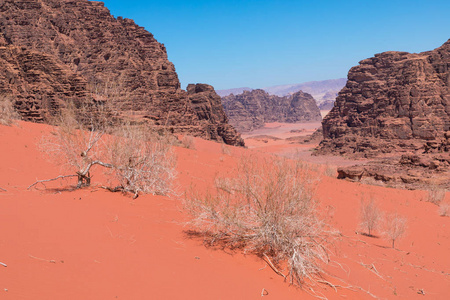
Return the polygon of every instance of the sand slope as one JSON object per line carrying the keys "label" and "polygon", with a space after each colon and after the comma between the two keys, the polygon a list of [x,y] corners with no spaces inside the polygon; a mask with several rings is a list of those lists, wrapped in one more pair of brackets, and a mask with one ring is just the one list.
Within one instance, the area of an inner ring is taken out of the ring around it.
{"label": "sand slope", "polygon": [[[35,180],[54,177],[63,171],[44,157],[36,145],[42,136],[52,129],[46,125],[19,122],[19,127],[0,126],[0,188],[7,190],[0,192],[0,259],[7,267],[0,266],[0,299],[260,299],[263,288],[269,293],[262,298],[275,299],[315,299],[311,290],[303,291],[286,283],[267,266],[265,262],[251,255],[204,247],[200,240],[189,238],[185,233],[187,216],[182,210],[181,199],[184,191],[193,184],[199,190],[210,188],[216,175],[231,172],[242,154],[266,155],[264,149],[243,149],[230,147],[230,154],[223,154],[221,144],[195,139],[195,149],[177,148],[178,164],[178,197],[168,197],[145,195],[134,200],[118,193],[111,193],[96,187],[96,176],[92,188],[75,191],[65,190],[74,182],[64,181],[26,190]],[[334,262],[327,266],[324,281],[313,287],[316,294],[332,299],[423,299],[422,291],[428,299],[446,299],[450,291],[450,217],[439,217],[436,205],[422,201],[425,195],[422,191],[396,190],[351,183],[324,176],[317,192],[321,205],[321,213],[338,232],[329,256]],[[370,238],[357,233],[360,198],[368,196],[374,197],[384,211],[395,211],[409,218],[407,235],[396,243],[398,250],[390,248],[390,242],[382,238]],[[325,280],[337,286],[333,289]]]}

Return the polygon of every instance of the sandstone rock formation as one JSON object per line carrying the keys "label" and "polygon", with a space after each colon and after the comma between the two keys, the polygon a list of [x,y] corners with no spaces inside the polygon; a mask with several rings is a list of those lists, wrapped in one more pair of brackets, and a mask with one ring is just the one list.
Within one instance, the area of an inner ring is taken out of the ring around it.
{"label": "sandstone rock formation", "polygon": [[239,95],[230,95],[222,98],[223,104],[231,124],[240,132],[250,131],[264,126],[264,123],[271,122],[286,122],[290,123],[320,121],[321,117],[320,112],[313,97],[306,93],[299,91],[289,96],[281,97],[269,94],[262,90],[254,90],[250,92],[246,91]]}
{"label": "sandstone rock formation", "polygon": [[168,60],[165,46],[157,42],[153,35],[137,25],[131,19],[114,18],[102,2],[82,0],[0,0],[0,94],[10,95],[17,99],[16,105],[23,118],[30,121],[41,122],[65,105],[66,101],[88,98],[99,98],[105,101],[113,101],[115,106],[121,109],[123,114],[142,120],[155,127],[166,127],[175,132],[186,133],[242,146],[243,142],[232,127],[228,125],[225,114],[212,88],[203,99],[203,104],[194,103],[197,98],[192,94],[181,89],[175,67]]}
{"label": "sandstone rock formation", "polygon": [[322,122],[324,138],[317,153],[333,153],[354,156],[374,157],[388,153],[411,151],[417,154],[441,152],[449,154],[450,148],[450,39],[442,46],[432,51],[415,54],[404,52],[388,52],[377,54],[371,58],[361,61],[359,66],[354,67],[349,71],[347,84],[339,93],[334,107]]}
{"label": "sandstone rock formation", "polygon": [[362,165],[358,165],[338,168],[338,178],[361,182],[370,184],[413,189],[428,189],[432,186],[436,186],[450,190],[450,156],[442,153],[438,154],[433,154],[417,155],[409,153],[402,155],[399,159],[389,158],[378,160]]}
{"label": "sandstone rock formation", "polygon": [[220,96],[218,96],[212,86],[205,84],[190,84],[187,88],[188,97],[193,108],[200,123],[202,136],[205,136],[213,140],[217,140],[221,139],[226,143],[231,145],[244,146],[244,142],[240,135],[237,135],[235,129],[228,123],[228,119],[224,112]]}

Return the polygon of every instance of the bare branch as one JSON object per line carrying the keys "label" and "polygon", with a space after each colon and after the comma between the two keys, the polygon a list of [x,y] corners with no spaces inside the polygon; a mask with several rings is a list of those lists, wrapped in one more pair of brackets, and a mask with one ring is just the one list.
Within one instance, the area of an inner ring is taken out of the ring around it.
{"label": "bare branch", "polygon": [[37,257],[34,256],[29,254],[29,257],[37,260],[44,261],[51,263],[56,263],[56,261],[54,260],[49,260]]}
{"label": "bare branch", "polygon": [[6,192],[7,192],[7,190],[0,187],[0,190]]}
{"label": "bare branch", "polygon": [[34,183],[27,188],[28,189],[29,189],[34,186],[40,183],[49,182],[54,181],[60,179],[74,177],[78,177],[78,175],[62,175],[55,177],[55,178],[43,180],[39,180]]}
{"label": "bare branch", "polygon": [[89,172],[91,167],[95,165],[99,165],[104,167],[107,168],[111,168],[115,167],[111,164],[105,163],[101,161],[96,160],[96,161],[91,162],[86,166],[84,170],[78,172],[76,173],[80,176],[86,176]]}

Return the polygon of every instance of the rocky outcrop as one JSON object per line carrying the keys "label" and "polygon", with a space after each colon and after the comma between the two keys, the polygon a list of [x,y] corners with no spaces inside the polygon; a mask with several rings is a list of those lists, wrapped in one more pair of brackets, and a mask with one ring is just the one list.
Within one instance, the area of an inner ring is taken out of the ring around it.
{"label": "rocky outcrop", "polygon": [[[195,104],[188,92],[182,90],[173,64],[169,62],[164,45],[157,42],[153,35],[129,19],[119,17],[115,19],[102,2],[82,0],[0,0],[0,93],[10,95],[17,99],[16,106],[24,119],[37,122],[44,122],[48,115],[52,115],[69,100],[89,98],[98,98],[111,102],[126,115],[130,115],[155,127],[166,127],[174,132],[185,133],[230,143],[243,144],[232,127],[227,124],[225,115],[221,106],[214,103],[199,105]],[[205,97],[205,101],[217,101],[217,96]]]}
{"label": "rocky outcrop", "polygon": [[375,161],[362,165],[338,168],[338,178],[370,184],[413,189],[428,189],[432,186],[436,186],[450,190],[450,156],[442,153],[438,154],[434,154],[416,155],[411,153],[407,153],[398,158],[387,158]]}
{"label": "rocky outcrop", "polygon": [[333,153],[354,156],[374,157],[389,153],[395,153],[409,151],[416,153],[450,152],[450,39],[442,46],[432,51],[415,54],[404,52],[385,52],[360,62],[359,66],[354,67],[349,71],[347,84],[339,93],[334,107],[322,122],[324,138],[317,153]]}
{"label": "rocky outcrop", "polygon": [[230,95],[222,98],[223,104],[231,124],[240,132],[246,132],[263,127],[264,123],[273,122],[286,122],[291,123],[321,121],[320,111],[313,97],[306,93],[299,91],[289,96],[281,97],[269,94],[262,90],[253,90],[252,92],[246,91],[238,95]]}
{"label": "rocky outcrop", "polygon": [[200,123],[200,128],[196,131],[202,134],[200,136],[205,136],[210,139],[215,140],[221,139],[226,143],[231,145],[244,146],[244,141],[232,126],[228,123],[228,119],[222,107],[221,97],[217,94],[212,86],[205,84],[190,84],[187,88],[188,97],[193,108]]}

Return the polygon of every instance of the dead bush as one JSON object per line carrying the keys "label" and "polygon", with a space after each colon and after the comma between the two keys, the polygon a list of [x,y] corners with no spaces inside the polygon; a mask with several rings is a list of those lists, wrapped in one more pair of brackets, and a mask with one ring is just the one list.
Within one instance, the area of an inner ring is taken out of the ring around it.
{"label": "dead bush", "polygon": [[113,166],[108,173],[112,173],[119,184],[115,189],[119,189],[136,195],[140,192],[164,195],[172,192],[172,183],[176,175],[175,168],[176,161],[174,153],[171,146],[165,137],[157,134],[142,126],[123,124],[115,129],[107,144],[107,151],[108,161]]}
{"label": "dead bush", "polygon": [[442,216],[450,216],[450,203],[445,202],[441,202],[439,205],[439,215]]}
{"label": "dead bush", "polygon": [[181,141],[181,145],[185,148],[190,149],[195,149],[195,141],[193,137],[188,135],[184,135]]}
{"label": "dead bush", "polygon": [[215,192],[202,195],[193,193],[187,196],[185,202],[185,208],[193,218],[190,223],[196,232],[201,234],[207,242],[213,245],[218,244],[231,248],[239,248],[265,258],[277,273],[283,274],[276,269],[282,266],[287,266],[287,273],[284,277],[290,276],[291,283],[303,284],[306,279],[313,280],[321,271],[321,263],[328,263],[328,258],[326,248],[328,237],[323,222],[319,218],[316,211],[317,202],[314,196],[315,183],[313,178],[318,176],[307,165],[299,162],[273,158],[262,161],[252,158],[244,158],[240,164],[235,177],[227,178],[216,178]]}
{"label": "dead bush", "polygon": [[325,169],[325,175],[329,177],[336,177],[337,175],[337,170],[335,166],[332,166],[328,164],[326,164]]}
{"label": "dead bush", "polygon": [[407,221],[406,218],[402,217],[396,213],[392,213],[387,215],[384,221],[384,236],[391,241],[392,241],[392,248],[395,248],[395,241],[402,237],[405,233],[406,229],[406,225]]}
{"label": "dead bush", "polygon": [[20,117],[16,110],[15,110],[13,102],[9,97],[1,96],[0,99],[0,124],[3,125],[10,126],[14,124],[15,120],[21,119],[20,118]]}
{"label": "dead bush", "polygon": [[363,229],[367,230],[368,235],[372,237],[372,231],[376,229],[377,229],[381,217],[381,213],[373,198],[372,197],[368,200],[364,198],[361,199],[360,214],[360,218],[361,220],[360,225]]}
{"label": "dead bush", "polygon": [[91,179],[91,168],[98,165],[108,168],[113,168],[110,164],[105,161],[106,147],[105,149],[104,137],[113,127],[106,110],[103,106],[85,102],[68,103],[67,107],[62,109],[58,115],[54,116],[51,122],[55,126],[51,135],[44,137],[40,146],[41,150],[47,154],[67,171],[72,172],[72,175],[64,175],[68,177],[78,177],[77,188],[90,185]]}
{"label": "dead bush", "polygon": [[429,189],[428,190],[428,194],[427,201],[438,205],[445,197],[446,191],[444,188],[440,188],[439,186],[435,185],[431,185]]}
{"label": "dead bush", "polygon": [[[107,187],[112,191],[132,192],[136,198],[140,193],[167,194],[171,188],[171,182],[175,175],[174,165],[175,157],[171,150],[171,146],[166,143],[164,138],[154,134],[150,134],[151,130],[138,125],[132,125],[118,117],[113,110],[103,103],[95,103],[84,102],[69,104],[54,120],[55,127],[51,135],[45,137],[40,148],[48,154],[60,164],[64,166],[69,175],[62,175],[46,181],[67,177],[77,177],[77,189],[91,184],[91,171],[96,167],[101,167],[108,170],[107,175],[113,176],[118,184],[114,187]],[[31,186],[44,181],[38,181]]]}
{"label": "dead bush", "polygon": [[222,142],[221,147],[222,154],[229,155],[231,155],[231,151],[229,147],[229,146],[224,143],[223,144]]}

